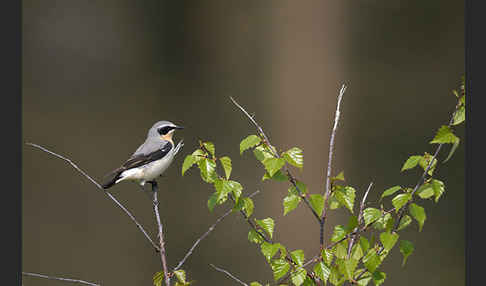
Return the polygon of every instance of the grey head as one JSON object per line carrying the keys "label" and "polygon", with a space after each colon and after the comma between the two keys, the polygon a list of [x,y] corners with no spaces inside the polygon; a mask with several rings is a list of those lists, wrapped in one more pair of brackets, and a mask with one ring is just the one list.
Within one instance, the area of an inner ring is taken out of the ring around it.
{"label": "grey head", "polygon": [[169,121],[157,121],[149,130],[147,136],[147,138],[156,137],[166,137],[166,136],[170,138],[172,137],[171,134],[177,129],[183,129],[183,127],[181,126],[176,125],[173,123]]}

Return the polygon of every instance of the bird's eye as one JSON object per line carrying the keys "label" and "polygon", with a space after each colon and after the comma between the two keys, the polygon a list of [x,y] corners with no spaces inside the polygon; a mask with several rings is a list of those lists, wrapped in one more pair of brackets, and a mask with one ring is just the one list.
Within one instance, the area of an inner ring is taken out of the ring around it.
{"label": "bird's eye", "polygon": [[174,129],[173,127],[169,126],[166,126],[162,127],[158,129],[158,133],[161,135],[166,135],[170,130]]}

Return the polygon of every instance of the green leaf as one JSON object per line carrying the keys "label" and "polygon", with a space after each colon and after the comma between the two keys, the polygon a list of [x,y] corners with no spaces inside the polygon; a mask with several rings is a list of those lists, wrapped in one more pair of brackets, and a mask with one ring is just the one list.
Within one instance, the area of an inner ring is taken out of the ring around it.
{"label": "green leaf", "polygon": [[404,193],[396,196],[392,199],[392,204],[395,208],[396,212],[398,212],[400,208],[406,204],[411,198],[411,194],[409,193]]}
{"label": "green leaf", "polygon": [[411,203],[409,207],[409,211],[412,217],[417,220],[417,221],[419,225],[419,232],[421,232],[423,225],[426,219],[426,216],[424,208],[414,203]]}
{"label": "green leaf", "polygon": [[394,186],[385,190],[382,195],[380,199],[380,200],[385,197],[388,196],[389,196],[393,194],[397,191],[401,189],[402,189],[402,187],[397,185],[398,186]]}
{"label": "green leaf", "polygon": [[240,142],[240,155],[246,150],[253,147],[257,145],[261,142],[261,138],[255,135],[250,135],[244,139]]}
{"label": "green leaf", "polygon": [[174,271],[173,273],[176,277],[179,282],[183,284],[184,284],[188,283],[186,281],[186,275],[184,270],[176,270],[178,271]]}
{"label": "green leaf", "polygon": [[391,223],[393,219],[393,218],[390,213],[385,213],[387,214],[382,215],[373,225],[374,228],[378,230],[383,230],[387,228]]}
{"label": "green leaf", "polygon": [[273,244],[266,242],[264,242],[260,245],[262,254],[265,256],[266,260],[270,263],[271,260],[279,250],[280,246],[278,243],[274,244]]}
{"label": "green leaf", "polygon": [[321,215],[324,207],[324,199],[322,195],[318,194],[313,194],[309,196],[309,202],[311,206],[318,215]]}
{"label": "green leaf", "polygon": [[319,263],[315,265],[313,269],[315,274],[326,284],[330,274],[331,269],[324,263],[323,262],[319,262]]}
{"label": "green leaf", "polygon": [[300,196],[295,195],[293,194],[289,194],[289,195],[285,197],[283,201],[284,209],[284,215],[285,215],[296,208],[300,202],[301,200]]}
{"label": "green leaf", "polygon": [[436,135],[433,140],[428,143],[432,144],[451,143],[453,143],[459,139],[458,137],[454,135],[451,127],[444,125],[442,125],[437,132]]}
{"label": "green leaf", "polygon": [[388,251],[391,250],[396,243],[399,237],[399,235],[398,234],[393,232],[394,233],[386,232],[382,232],[380,235],[380,241],[381,241],[384,248],[384,249]]}
{"label": "green leaf", "polygon": [[348,239],[344,240],[335,246],[335,255],[337,259],[345,259],[347,255],[347,251]]}
{"label": "green leaf", "polygon": [[366,268],[372,273],[376,270],[381,263],[381,259],[380,258],[377,254],[375,249],[373,248],[371,248],[364,257],[363,260],[363,262]]}
{"label": "green leaf", "polygon": [[297,188],[293,185],[292,184],[288,191],[291,193],[296,195],[305,194],[308,192],[308,188],[307,187],[303,182],[296,180],[296,184]]}
{"label": "green leaf", "polygon": [[435,179],[432,179],[431,182],[432,187],[434,191],[435,198],[435,202],[437,203],[439,199],[445,191],[445,186],[443,182],[439,180]]}
{"label": "green leaf", "polygon": [[185,172],[196,163],[196,160],[194,156],[192,155],[187,155],[184,160],[182,168],[182,174],[183,176]]}
{"label": "green leaf", "polygon": [[293,251],[290,254],[292,259],[298,266],[302,266],[304,262],[304,254],[303,250],[299,250],[301,249]]}
{"label": "green leaf", "polygon": [[355,244],[351,252],[351,257],[359,261],[364,255],[364,253],[360,244]]}
{"label": "green leaf", "polygon": [[341,285],[341,284],[344,279],[345,278],[341,279],[341,276],[337,267],[338,266],[334,266],[330,268],[332,269],[331,270],[328,281],[334,285],[337,286]]}
{"label": "green leaf", "polygon": [[202,143],[203,145],[209,152],[212,156],[214,159],[215,155],[215,147],[213,143],[211,142],[206,142]]}
{"label": "green leaf", "polygon": [[378,286],[382,284],[386,278],[386,273],[380,271],[376,271],[372,274],[372,278],[373,280],[375,285]]}
{"label": "green leaf", "polygon": [[300,268],[295,271],[291,273],[291,279],[294,285],[296,286],[300,286],[304,283],[306,276],[307,273],[305,269],[304,268]]}
{"label": "green leaf", "polygon": [[398,231],[403,229],[409,225],[412,221],[411,217],[407,215],[404,215],[400,222],[398,227],[397,230]]}
{"label": "green leaf", "polygon": [[263,242],[264,241],[263,239],[255,230],[251,229],[248,234],[248,240],[253,243],[259,244]]}
{"label": "green leaf", "polygon": [[162,286],[162,283],[164,279],[164,272],[162,271],[158,271],[160,272],[156,272],[153,277],[153,282],[154,286]]}
{"label": "green leaf", "polygon": [[422,158],[422,156],[418,155],[414,155],[409,157],[402,167],[401,171],[407,170],[416,167],[419,162]]}
{"label": "green leaf", "polygon": [[[425,171],[430,163],[433,157],[432,155],[426,152],[422,158],[419,163],[419,164],[423,169]],[[427,173],[431,176],[432,176],[435,169],[437,163],[437,159],[434,158],[433,162]]]}
{"label": "green leaf", "polygon": [[374,222],[380,218],[381,216],[381,211],[375,208],[365,208],[367,209],[363,210],[363,218],[365,222],[365,225],[367,225]]}
{"label": "green leaf", "polygon": [[414,250],[414,246],[412,242],[405,240],[401,240],[400,243],[400,252],[401,252],[403,256],[402,267],[404,266],[406,262],[408,257]]}
{"label": "green leaf", "polygon": [[235,181],[222,179],[216,179],[214,183],[215,188],[217,193],[218,193],[218,203],[222,203],[226,200],[229,193],[233,193],[235,197],[235,200],[238,201],[240,195],[243,188],[240,183]]}
{"label": "green leaf", "polygon": [[332,250],[324,248],[321,253],[322,258],[325,264],[326,263],[327,265],[331,265],[331,263],[333,259],[334,255]]}
{"label": "green leaf", "polygon": [[265,168],[269,175],[272,176],[278,171],[285,165],[285,160],[281,158],[268,158],[263,161],[263,163]]}
{"label": "green leaf", "polygon": [[367,252],[370,246],[370,244],[367,238],[362,236],[360,238],[360,242],[359,242],[361,247],[363,251],[363,252]]}
{"label": "green leaf", "polygon": [[282,258],[278,259],[276,259],[271,262],[271,267],[273,272],[274,280],[276,281],[281,278],[289,271],[290,267],[289,263],[284,259]]}
{"label": "green leaf", "polygon": [[204,159],[207,155],[204,151],[200,149],[196,149],[192,154],[192,155],[194,158],[196,163],[199,162],[199,161]]}
{"label": "green leaf", "polygon": [[205,182],[212,183],[217,179],[217,175],[215,171],[216,167],[216,163],[210,159],[204,158],[198,162],[198,166],[200,170],[200,173],[201,177]]}
{"label": "green leaf", "polygon": [[254,154],[257,160],[258,160],[261,162],[269,158],[273,158],[274,156],[272,153],[263,146],[262,145],[258,145],[253,151]]}
{"label": "green leaf", "polygon": [[339,202],[341,204],[345,206],[352,214],[353,212],[354,203],[355,197],[355,189],[351,187],[347,186],[339,188],[337,188],[336,191],[335,190],[334,195]]}
{"label": "green leaf", "polygon": [[268,218],[260,220],[255,219],[255,222],[264,230],[269,234],[270,238],[274,237],[273,236],[274,226],[274,220],[271,218]]}
{"label": "green leaf", "polygon": [[346,279],[349,280],[353,279],[353,274],[358,264],[358,260],[357,260],[350,258],[351,259],[344,260],[340,260],[339,264],[338,262],[338,267],[339,271],[343,274]]}
{"label": "green leaf", "polygon": [[273,179],[273,180],[282,182],[283,181],[287,181],[288,179],[288,177],[284,174],[283,174],[281,170],[279,170],[272,176],[271,176],[267,173],[269,172],[265,172],[264,176],[262,177],[262,181],[264,181],[268,179]]}
{"label": "green leaf", "polygon": [[[371,276],[372,276],[370,272],[366,271],[357,282],[357,285],[362,286],[366,286],[372,278]],[[357,269],[355,273],[355,275],[360,275],[361,273],[364,269]]]}
{"label": "green leaf", "polygon": [[457,138],[457,141],[454,142],[452,147],[451,148],[451,149],[447,157],[443,162],[444,163],[448,161],[452,156],[455,151],[459,145],[460,144],[460,140],[461,139]]}
{"label": "green leaf", "polygon": [[351,233],[358,225],[358,221],[356,216],[352,215],[353,216],[350,216],[348,220],[348,224],[346,225],[346,229],[348,233]]}
{"label": "green leaf", "polygon": [[303,168],[303,151],[300,149],[296,147],[294,147],[290,149],[283,153],[282,152],[282,157],[290,164],[301,169]]}
{"label": "green leaf", "polygon": [[248,217],[249,217],[253,214],[254,208],[254,204],[252,199],[248,197],[247,197],[243,199],[243,209]]}
{"label": "green leaf", "polygon": [[331,240],[332,242],[336,242],[342,239],[346,236],[347,232],[346,228],[345,228],[341,225],[336,225],[334,228],[333,235],[332,233]]}
{"label": "green leaf", "polygon": [[223,168],[225,172],[226,178],[229,180],[232,169],[232,164],[231,159],[227,156],[226,156],[219,158],[219,159]]}
{"label": "green leaf", "polygon": [[466,110],[465,112],[465,107],[466,106],[462,105],[457,110],[454,115],[454,117],[452,125],[457,125],[465,121],[465,116]]}
{"label": "green leaf", "polygon": [[212,212],[214,208],[218,201],[218,196],[219,196],[217,192],[214,192],[210,197],[207,203],[208,209],[209,209],[211,213]]}
{"label": "green leaf", "polygon": [[251,286],[261,286],[263,285],[258,282],[254,281],[255,282],[251,282],[250,285]]}
{"label": "green leaf", "polygon": [[427,199],[435,195],[434,190],[432,186],[432,184],[426,183],[419,187],[416,193],[419,197],[423,199]]}
{"label": "green leaf", "polygon": [[345,171],[341,171],[337,176],[333,177],[330,178],[331,182],[336,181],[345,181],[344,172]]}

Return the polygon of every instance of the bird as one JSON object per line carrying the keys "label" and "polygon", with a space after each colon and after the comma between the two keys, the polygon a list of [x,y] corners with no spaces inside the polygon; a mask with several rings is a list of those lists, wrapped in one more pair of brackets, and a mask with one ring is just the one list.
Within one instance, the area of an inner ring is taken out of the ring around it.
{"label": "bird", "polygon": [[172,138],[174,134],[175,130],[185,128],[168,121],[158,121],[149,129],[145,142],[136,149],[129,159],[118,168],[105,175],[105,179],[102,185],[103,189],[107,189],[123,181],[134,181],[142,187],[148,182],[154,184],[156,179],[163,174],[173,161],[174,157],[184,145],[182,140],[175,146]]}

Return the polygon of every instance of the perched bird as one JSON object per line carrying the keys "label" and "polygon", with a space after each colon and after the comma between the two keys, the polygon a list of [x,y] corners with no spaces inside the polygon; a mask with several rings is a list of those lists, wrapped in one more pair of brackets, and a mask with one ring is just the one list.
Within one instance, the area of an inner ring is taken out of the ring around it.
{"label": "perched bird", "polygon": [[182,140],[175,146],[172,138],[176,129],[183,129],[183,127],[174,124],[168,121],[159,121],[152,126],[149,130],[145,141],[122,166],[105,175],[105,182],[101,185],[105,190],[122,181],[129,180],[135,181],[143,187],[145,183],[152,182],[166,170],[172,162],[174,157],[183,146]]}

